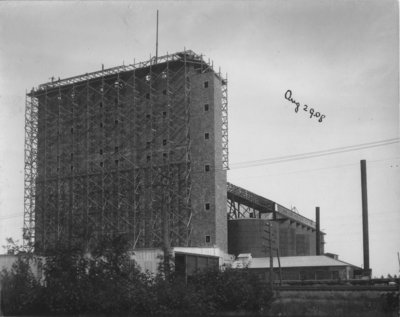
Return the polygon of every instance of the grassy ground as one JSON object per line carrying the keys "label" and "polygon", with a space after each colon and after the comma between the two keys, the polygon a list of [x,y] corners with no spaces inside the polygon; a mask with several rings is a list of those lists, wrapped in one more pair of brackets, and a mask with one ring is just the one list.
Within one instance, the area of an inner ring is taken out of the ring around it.
{"label": "grassy ground", "polygon": [[271,316],[290,317],[370,317],[397,317],[398,305],[398,294],[372,291],[301,291],[284,291],[277,295],[271,307]]}

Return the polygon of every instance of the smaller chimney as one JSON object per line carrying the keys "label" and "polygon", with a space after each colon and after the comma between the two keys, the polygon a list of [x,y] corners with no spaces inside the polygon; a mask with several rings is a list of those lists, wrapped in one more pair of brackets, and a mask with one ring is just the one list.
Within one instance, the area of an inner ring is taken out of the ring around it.
{"label": "smaller chimney", "polygon": [[361,174],[361,183],[362,205],[362,215],[363,237],[363,246],[364,268],[364,275],[369,276],[370,278],[371,273],[369,259],[369,240],[368,217],[368,207],[367,184],[367,173],[366,160],[360,160]]}
{"label": "smaller chimney", "polygon": [[320,235],[320,208],[318,207],[316,207],[316,242],[316,255],[321,255],[321,251],[320,246],[321,246]]}

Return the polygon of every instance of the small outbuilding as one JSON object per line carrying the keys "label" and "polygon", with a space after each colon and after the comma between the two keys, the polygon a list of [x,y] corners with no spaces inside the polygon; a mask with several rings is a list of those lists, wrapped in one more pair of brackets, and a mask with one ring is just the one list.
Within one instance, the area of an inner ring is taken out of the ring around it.
{"label": "small outbuilding", "polygon": [[[282,280],[302,281],[303,280],[346,280],[354,278],[354,271],[360,269],[359,267],[353,265],[331,257],[326,255],[320,255],[318,256],[294,256],[280,257],[279,262],[277,257],[273,257],[273,266],[274,280],[279,280],[281,274]],[[270,268],[270,259],[268,256],[263,258],[252,258],[249,262],[247,266],[249,269],[258,273],[260,278],[269,280]]]}

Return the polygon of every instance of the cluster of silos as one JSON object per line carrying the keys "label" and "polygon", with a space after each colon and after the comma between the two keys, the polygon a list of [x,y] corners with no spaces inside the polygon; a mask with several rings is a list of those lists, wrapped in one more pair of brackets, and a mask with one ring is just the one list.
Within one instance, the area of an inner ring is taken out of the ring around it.
{"label": "cluster of silos", "polygon": [[[269,219],[251,218],[243,218],[239,219],[233,219],[228,221],[228,253],[236,255],[243,253],[250,253],[254,257],[265,257],[270,255],[269,246],[271,240],[271,247],[274,253],[279,247],[280,256],[293,256],[316,255],[317,233],[316,229],[311,228],[300,223],[289,219],[286,220],[282,219],[275,221]],[[323,245],[323,233],[320,233],[320,254],[324,254]],[[268,233],[271,229],[271,235]],[[276,257],[276,253],[272,254]]]}

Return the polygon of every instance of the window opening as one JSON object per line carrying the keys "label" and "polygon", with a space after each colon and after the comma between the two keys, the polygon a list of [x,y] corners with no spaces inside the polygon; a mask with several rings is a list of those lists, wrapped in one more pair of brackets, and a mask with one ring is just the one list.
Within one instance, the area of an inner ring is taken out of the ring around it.
{"label": "window opening", "polygon": [[211,238],[210,235],[206,235],[205,237],[205,241],[206,243],[210,243],[211,242]]}

